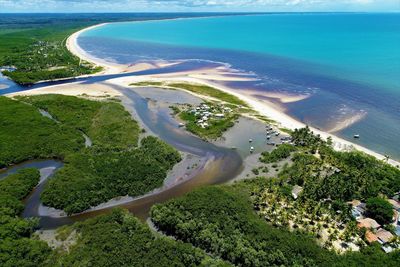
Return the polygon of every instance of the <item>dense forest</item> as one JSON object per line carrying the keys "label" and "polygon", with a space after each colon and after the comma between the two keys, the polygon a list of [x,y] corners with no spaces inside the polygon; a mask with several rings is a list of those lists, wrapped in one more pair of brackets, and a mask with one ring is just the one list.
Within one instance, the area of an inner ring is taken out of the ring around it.
{"label": "dense forest", "polygon": [[293,164],[290,166],[286,166],[279,176],[282,181],[295,185],[305,186],[302,198],[318,200],[329,198],[333,200],[345,201],[349,201],[353,199],[359,199],[363,200],[383,194],[390,197],[396,192],[400,192],[400,170],[367,154],[358,151],[344,152],[339,152],[332,149],[329,143],[323,141],[318,137],[313,135],[309,128],[304,128],[296,131],[292,135],[295,142],[301,150],[293,156]]}
{"label": "dense forest", "polygon": [[264,186],[265,180],[259,179],[251,181],[247,181],[231,186],[215,186],[203,188],[190,193],[183,197],[172,200],[166,203],[153,206],[151,213],[152,220],[161,231],[178,239],[203,249],[212,255],[219,257],[237,266],[397,266],[400,256],[400,252],[386,254],[375,246],[368,247],[359,252],[353,252],[342,255],[338,255],[321,247],[309,236],[299,231],[290,232],[283,228],[277,228],[268,224],[254,212],[250,193]]}
{"label": "dense forest", "polygon": [[58,124],[41,115],[36,107],[4,97],[0,97],[0,168],[31,159],[44,158],[58,158],[62,159],[67,154],[78,151],[84,146],[84,139],[80,133],[62,124]]}
{"label": "dense forest", "polygon": [[82,211],[107,201],[115,197],[128,195],[133,197],[142,195],[156,188],[161,187],[166,176],[167,171],[180,161],[180,154],[170,146],[152,136],[144,138],[141,142],[141,146],[137,149],[119,152],[113,152],[89,151],[68,156],[65,161],[65,167],[58,172],[53,179],[49,181],[44,190],[41,197],[44,204],[53,207],[63,210],[70,214]]}
{"label": "dense forest", "polygon": [[94,101],[70,96],[54,95],[40,95],[32,97],[18,97],[19,101],[26,102],[50,113],[55,120],[66,126],[82,132],[88,135],[93,142],[93,146],[118,150],[136,147],[138,143],[139,127],[137,123],[133,121],[130,114],[125,110],[121,104],[111,101]]}
{"label": "dense forest", "polygon": [[18,216],[25,209],[22,201],[32,190],[38,183],[40,178],[39,171],[32,169],[25,169],[13,174],[0,181],[0,266],[38,266],[46,260],[50,253],[50,249],[45,242],[39,241],[31,238],[33,231],[37,224],[37,220],[33,219],[23,219]]}
{"label": "dense forest", "polygon": [[0,66],[12,66],[17,69],[13,71],[4,71],[3,74],[9,77],[19,84],[25,85],[29,85],[42,80],[51,80],[93,73],[99,71],[100,68],[95,67],[88,63],[82,63],[80,59],[69,52],[65,43],[68,36],[80,28],[75,25],[71,27],[59,25],[58,27],[51,26],[40,28],[27,29],[13,32],[7,31],[3,33],[0,30]]}
{"label": "dense forest", "polygon": [[124,210],[117,209],[108,215],[103,215],[72,226],[66,230],[70,232],[75,231],[79,234],[75,245],[71,248],[69,252],[64,251],[58,254],[55,254],[50,262],[49,266],[183,266],[231,266],[221,260],[211,258],[203,251],[188,244],[152,233],[149,228],[132,215]]}
{"label": "dense forest", "polygon": [[39,240],[33,233],[38,221],[34,219],[23,219],[18,216],[22,211],[24,207],[21,200],[29,194],[39,181],[39,172],[34,169],[25,169],[0,181],[0,189],[2,193],[0,197],[0,265],[5,267],[22,266],[30,266],[34,267],[41,266],[229,266],[229,264],[217,259],[213,259],[200,250],[182,242],[159,236],[151,232],[149,228],[125,210],[115,210],[110,214],[97,217],[71,226],[60,228],[57,232],[56,238],[62,243],[68,237],[73,235],[73,244],[66,250],[61,249],[51,250],[45,242]]}
{"label": "dense forest", "polygon": [[[170,146],[158,139],[150,136],[142,139],[138,148],[140,130],[136,121],[132,120],[131,115],[118,103],[114,101],[95,101],[70,96],[56,95],[42,95],[29,97],[17,97],[18,101],[5,98],[1,98],[0,114],[5,118],[0,124],[0,159],[3,166],[29,159],[46,158],[58,158],[64,161],[65,165],[46,186],[42,196],[44,204],[64,210],[68,213],[79,212],[118,196],[138,196],[161,186],[168,170],[181,160],[180,154]],[[92,146],[85,147],[82,132],[91,138]],[[44,117],[39,113],[39,109],[49,113],[51,118]]]}

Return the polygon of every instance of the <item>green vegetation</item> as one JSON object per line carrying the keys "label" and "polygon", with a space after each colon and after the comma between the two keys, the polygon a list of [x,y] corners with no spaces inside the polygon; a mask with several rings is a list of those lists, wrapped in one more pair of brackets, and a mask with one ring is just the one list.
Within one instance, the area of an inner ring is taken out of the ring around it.
{"label": "green vegetation", "polygon": [[207,126],[203,127],[197,123],[201,116],[197,116],[189,111],[183,111],[178,114],[180,119],[186,122],[185,126],[188,131],[200,137],[207,139],[216,139],[222,136],[225,131],[234,126],[235,122],[239,117],[239,115],[235,113],[230,114],[222,118],[215,119],[211,119],[207,121]]}
{"label": "green vegetation", "polygon": [[[305,128],[294,132],[292,136],[295,143],[300,145],[303,150],[293,156],[293,163],[290,167],[286,166],[279,176],[282,180],[291,184],[304,185],[304,189],[303,196],[308,199],[319,200],[329,198],[333,200],[348,201],[355,199],[365,200],[371,197],[375,197],[381,194],[391,196],[400,190],[400,170],[386,163],[364,153],[356,151],[350,152],[339,152],[334,150],[317,136],[313,136],[309,129]],[[312,154],[318,152],[318,157]]]}
{"label": "green vegetation", "polygon": [[142,81],[144,82],[139,82],[131,83],[130,86],[139,86],[137,87],[144,86],[148,86],[161,87],[165,84],[163,82],[147,81]]}
{"label": "green vegetation", "polygon": [[80,133],[62,124],[58,124],[41,115],[37,108],[5,97],[0,97],[0,168],[31,159],[42,158],[57,158],[62,159],[67,154],[77,151],[83,147],[84,143],[84,139]]}
{"label": "green vegetation", "polygon": [[118,152],[86,151],[88,152],[73,154],[66,158],[66,166],[58,172],[53,179],[48,182],[43,192],[41,197],[44,204],[55,208],[62,209],[70,214],[83,211],[91,207],[107,201],[115,197],[128,195],[133,197],[141,195],[161,186],[168,170],[172,168],[181,159],[179,153],[171,147],[154,137],[149,136],[142,140],[140,148],[126,151]]}
{"label": "green vegetation", "polygon": [[262,152],[260,159],[261,162],[266,163],[274,163],[284,159],[288,158],[292,152],[296,151],[296,147],[292,145],[288,144],[281,144],[283,145],[279,145],[278,148],[275,149],[271,152]]}
{"label": "green vegetation", "polygon": [[220,260],[215,260],[208,256],[202,251],[187,244],[164,237],[158,237],[150,231],[148,227],[124,210],[117,209],[108,215],[103,215],[71,226],[79,235],[76,245],[71,248],[69,252],[63,252],[56,256],[53,262],[53,266],[183,266],[228,266],[230,265]]}
{"label": "green vegetation", "polygon": [[329,139],[326,143],[307,128],[296,130],[292,133],[292,138],[297,147],[293,150],[281,146],[270,153],[264,153],[260,160],[265,163],[281,161],[286,158],[294,151],[290,161],[284,165],[277,179],[272,179],[264,189],[255,193],[255,207],[259,214],[273,225],[293,230],[300,229],[316,237],[325,247],[343,251],[356,247],[362,247],[367,245],[364,241],[365,233],[357,229],[355,220],[351,215],[351,206],[347,202],[355,199],[364,201],[369,199],[372,212],[365,215],[375,218],[383,225],[391,222],[393,214],[391,205],[384,199],[376,196],[385,195],[389,197],[400,189],[400,170],[361,152],[338,152],[331,149]]}
{"label": "green vegetation", "polygon": [[346,242],[350,242],[360,245],[366,245],[362,240],[363,234],[357,227],[356,222],[351,220],[349,216],[350,207],[345,204],[341,207],[341,203],[333,202],[319,202],[303,198],[295,199],[292,194],[293,187],[286,184],[281,184],[279,180],[271,179],[266,184],[260,191],[254,191],[253,199],[255,208],[260,216],[275,227],[283,227],[292,230],[301,230],[311,235],[315,238],[326,248],[332,248],[345,251],[349,244],[341,245]]}
{"label": "green vegetation", "polygon": [[250,181],[245,181],[232,186],[215,186],[203,188],[190,193],[183,197],[153,207],[151,211],[151,217],[156,226],[165,233],[185,242],[188,242],[204,250],[213,256],[217,256],[237,266],[396,266],[400,255],[399,251],[387,255],[377,247],[364,248],[360,253],[347,253],[341,256],[322,248],[309,236],[298,231],[290,232],[282,228],[276,228],[268,224],[254,213],[251,198],[252,193],[265,187],[265,182],[261,179]]}
{"label": "green vegetation", "polygon": [[212,97],[225,102],[241,106],[247,107],[247,104],[243,101],[241,100],[237,97],[230,94],[206,85],[199,85],[184,83],[172,83],[168,84],[169,87],[182,89],[193,92],[198,94]]}
{"label": "green vegetation", "polygon": [[[276,121],[273,120],[268,118],[268,117],[258,114],[254,114],[254,117],[268,124],[272,124],[272,125],[276,124]],[[247,113],[249,113],[253,110],[248,110],[250,109],[244,111]]]}
{"label": "green vegetation", "polygon": [[386,199],[379,197],[373,197],[375,198],[370,198],[366,201],[367,215],[372,218],[376,220],[379,224],[383,225],[388,224],[391,222],[394,214],[392,206]]}
{"label": "green vegetation", "polygon": [[[56,157],[64,160],[66,164],[46,186],[41,198],[45,204],[56,208],[63,209],[68,213],[78,212],[116,197],[125,195],[136,196],[143,194],[161,186],[167,172],[181,159],[179,153],[168,145],[154,137],[148,137],[142,140],[140,148],[137,148],[140,130],[138,124],[132,120],[130,114],[118,103],[110,101],[94,101],[70,96],[54,95],[43,95],[28,97],[19,97],[17,101],[5,98],[1,98],[0,114],[6,119],[0,123],[1,134],[0,139],[0,158],[3,166],[29,159]],[[93,142],[93,146],[84,149],[82,132],[88,135]],[[46,118],[39,113],[38,108],[49,112],[53,119]]]}
{"label": "green vegetation", "polygon": [[70,53],[67,49],[65,43],[68,36],[81,28],[76,25],[64,26],[60,25],[56,27],[52,26],[42,28],[28,29],[21,31],[0,31],[0,66],[12,66],[16,67],[16,71],[4,71],[3,74],[9,77],[19,84],[28,85],[43,80],[49,80],[76,76],[84,74],[89,74],[101,70],[88,63],[82,63],[79,58]]}
{"label": "green vegetation", "polygon": [[260,219],[254,212],[247,192],[237,187],[216,186],[199,189],[180,198],[153,207],[151,211],[151,218],[158,228],[167,234],[185,242],[189,242],[195,246],[203,249],[212,255],[220,257],[238,266],[246,266],[313,265],[319,265],[330,261],[331,256],[328,252],[321,249],[308,237],[299,233],[294,235],[286,231],[273,228]]}
{"label": "green vegetation", "polygon": [[175,83],[159,82],[145,81],[143,82],[132,83],[131,86],[145,86],[166,87],[174,89],[183,89],[200,95],[207,96],[232,104],[239,106],[248,107],[246,103],[237,97],[228,93],[222,91],[206,85],[195,84],[185,83]]}
{"label": "green vegetation", "polygon": [[24,206],[21,201],[25,198],[38,183],[40,176],[38,171],[34,169],[24,169],[15,174],[11,175],[0,181],[0,266],[37,266],[45,261],[50,252],[50,250],[44,242],[30,239],[33,231],[37,224],[37,220],[31,219],[22,219],[17,216],[23,211]]}
{"label": "green vegetation", "polygon": [[54,119],[60,122],[61,124],[83,132],[89,136],[93,142],[93,145],[116,150],[136,147],[138,142],[138,137],[140,129],[137,123],[132,121],[131,116],[119,103],[107,101],[95,101],[78,98],[72,96],[54,95],[41,95],[30,97],[23,97],[17,98],[22,101],[27,102],[37,107],[50,113]]}

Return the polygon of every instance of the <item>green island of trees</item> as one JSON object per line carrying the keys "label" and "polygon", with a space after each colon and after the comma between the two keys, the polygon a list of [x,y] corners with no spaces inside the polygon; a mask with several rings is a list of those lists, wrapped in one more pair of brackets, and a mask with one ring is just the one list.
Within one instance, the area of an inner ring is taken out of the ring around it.
{"label": "green island of trees", "polygon": [[[234,126],[239,117],[238,111],[235,106],[230,112],[224,112],[223,110],[224,106],[223,105],[210,102],[205,103],[210,109],[211,115],[207,116],[208,120],[204,121],[207,125],[203,127],[199,120],[202,120],[203,114],[195,114],[193,107],[186,107],[182,110],[176,107],[173,108],[173,111],[177,117],[181,120],[185,122],[185,126],[186,130],[202,138],[207,139],[216,139],[220,137],[229,129]],[[225,116],[218,118],[214,115],[219,113]]]}

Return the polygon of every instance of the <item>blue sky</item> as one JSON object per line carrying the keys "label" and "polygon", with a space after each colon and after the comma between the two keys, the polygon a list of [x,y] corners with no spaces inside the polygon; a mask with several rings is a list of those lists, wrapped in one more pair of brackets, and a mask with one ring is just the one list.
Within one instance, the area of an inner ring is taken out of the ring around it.
{"label": "blue sky", "polygon": [[400,12],[400,0],[0,0],[0,12],[156,12],[183,11],[187,12],[196,11],[268,11],[274,12],[279,11],[295,11],[299,12],[306,11],[350,11],[373,12]]}

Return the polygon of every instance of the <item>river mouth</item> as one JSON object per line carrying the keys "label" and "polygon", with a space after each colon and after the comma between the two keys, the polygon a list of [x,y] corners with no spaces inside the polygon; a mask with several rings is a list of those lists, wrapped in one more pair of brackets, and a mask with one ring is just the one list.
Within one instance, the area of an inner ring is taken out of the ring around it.
{"label": "river mouth", "polygon": [[182,195],[202,186],[228,182],[238,175],[243,170],[243,160],[241,155],[236,151],[229,148],[218,146],[203,140],[191,134],[179,127],[179,123],[171,115],[168,106],[154,108],[151,104],[152,100],[141,95],[130,88],[113,85],[109,85],[122,93],[121,101],[125,107],[149,134],[155,135],[184,154],[199,160],[198,167],[188,176],[180,179],[165,181],[164,186],[146,194],[123,202],[103,207],[99,207],[82,213],[69,216],[54,215],[49,208],[42,206],[40,199],[40,195],[43,190],[47,180],[53,176],[56,170],[63,166],[63,162],[52,160],[45,160],[31,161],[16,165],[0,173],[0,179],[21,169],[31,167],[40,169],[41,175],[41,181],[38,185],[24,201],[25,209],[22,215],[24,218],[35,217],[40,219],[39,225],[40,229],[53,229],[66,224],[71,224],[77,221],[84,220],[109,211],[117,206],[125,208],[144,221],[148,218],[151,206]]}

